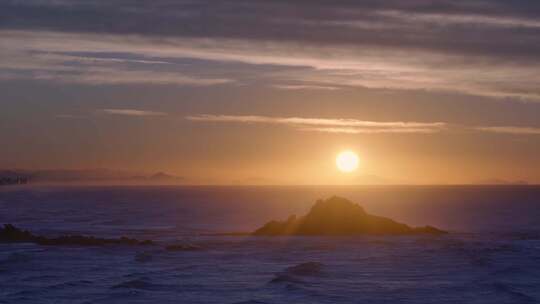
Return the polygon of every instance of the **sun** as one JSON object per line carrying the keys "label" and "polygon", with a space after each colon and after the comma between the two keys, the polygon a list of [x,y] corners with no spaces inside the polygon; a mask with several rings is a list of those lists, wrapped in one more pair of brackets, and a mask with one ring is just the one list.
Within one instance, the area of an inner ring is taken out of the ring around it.
{"label": "sun", "polygon": [[354,171],[358,168],[359,164],[359,158],[358,156],[355,152],[348,150],[339,153],[336,158],[336,165],[338,169],[342,172],[348,173]]}

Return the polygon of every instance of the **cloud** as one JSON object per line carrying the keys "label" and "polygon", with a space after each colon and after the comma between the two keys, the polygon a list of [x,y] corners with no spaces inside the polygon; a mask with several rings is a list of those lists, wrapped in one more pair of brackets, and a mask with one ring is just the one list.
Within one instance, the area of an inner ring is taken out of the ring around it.
{"label": "cloud", "polygon": [[84,118],[84,116],[69,114],[59,114],[55,115],[55,118],[62,119],[77,119]]}
{"label": "cloud", "polygon": [[223,84],[233,82],[231,79],[218,79],[198,78],[171,73],[151,71],[125,71],[107,68],[88,68],[79,71],[74,75],[72,74],[66,75],[44,71],[33,74],[34,79],[43,80],[52,80],[67,83],[76,83],[92,85],[113,84],[168,84],[186,86],[206,86]]}
{"label": "cloud", "polygon": [[300,128],[297,130],[303,131],[314,132],[331,133],[354,134],[374,134],[395,133],[399,133],[403,134],[408,133],[420,133],[422,134],[437,133],[441,131],[441,129],[431,128],[345,128],[331,127],[329,128]]}
{"label": "cloud", "polygon": [[[220,123],[253,124],[261,124],[282,125],[291,127],[298,131],[309,132],[315,132],[335,134],[429,134],[445,132],[483,132],[513,135],[540,135],[540,128],[536,127],[494,126],[471,126],[454,124],[443,122],[386,121],[374,121],[340,118],[319,118],[297,117],[285,117],[250,115],[227,115],[202,114],[198,115],[185,116],[184,119],[195,122]],[[140,117],[152,117],[167,116],[170,114],[163,112],[146,110],[109,108],[110,109],[100,109],[95,112],[110,115],[118,115]],[[57,118],[71,119],[84,117],[84,116],[68,114],[58,114]]]}
{"label": "cloud", "polygon": [[383,10],[376,13],[380,15],[408,22],[420,23],[419,22],[429,23],[435,25],[482,25],[486,27],[525,28],[530,28],[535,29],[540,28],[540,22],[536,19],[524,16],[518,17],[514,17],[502,15],[490,16],[489,15],[461,13],[462,14],[432,13],[405,12],[394,10]]}
{"label": "cloud", "polygon": [[[381,48],[377,46],[309,46],[283,41],[269,41],[263,44],[252,40],[189,38],[153,38],[142,36],[129,36],[63,33],[56,32],[0,31],[0,38],[4,43],[0,53],[0,79],[24,78],[95,85],[104,84],[166,84],[204,86],[248,82],[256,80],[285,89],[327,89],[349,87],[382,89],[422,90],[452,92],[493,97],[510,97],[540,102],[540,65],[537,61],[526,64],[511,61],[497,62],[492,58],[470,58],[423,50],[405,50],[401,48]],[[239,68],[240,64],[252,72],[249,76],[243,76]],[[269,65],[275,68],[268,70]]]}
{"label": "cloud", "polygon": [[[377,1],[370,0],[344,1],[309,1],[303,0],[285,1],[245,0],[220,2],[209,0],[183,0],[176,1],[156,0],[149,4],[133,1],[112,2],[106,3],[97,0],[83,1],[74,0],[67,3],[63,1],[4,1],[0,3],[0,19],[4,28],[24,30],[49,30],[67,32],[130,35],[143,35],[153,37],[173,37],[243,39],[262,41],[291,41],[324,45],[340,45],[349,44],[378,45],[382,47],[400,47],[434,49],[463,54],[493,53],[504,56],[525,51],[531,58],[539,46],[534,30],[538,29],[538,18],[540,7],[536,0],[509,1],[505,0],[439,1],[412,0],[406,1],[399,0]],[[530,50],[522,50],[505,44],[513,39],[520,47],[529,44]],[[497,44],[504,47],[494,49]]]}
{"label": "cloud", "polygon": [[447,125],[441,122],[432,122],[428,123],[420,122],[403,122],[399,121],[389,122],[383,122],[367,121],[352,119],[305,118],[299,117],[280,117],[258,116],[249,115],[245,116],[237,115],[220,115],[202,114],[204,115],[188,116],[185,118],[190,121],[203,122],[234,123],[247,123],[270,124],[287,125],[292,126],[302,131],[314,131],[330,133],[347,133],[351,134],[364,133],[431,133],[439,131]]}
{"label": "cloud", "polygon": [[427,127],[434,127],[439,128],[445,126],[445,123],[439,122],[432,122],[428,123],[418,122],[382,122],[368,121],[353,119],[338,119],[316,118],[288,117],[275,117],[248,115],[244,116],[238,115],[222,115],[202,114],[204,115],[189,116],[185,117],[189,120],[196,121],[221,122],[261,123],[283,124],[296,125],[308,125],[331,126],[364,127],[385,127],[390,128]]}
{"label": "cloud", "polygon": [[[193,86],[204,86],[221,85],[235,81],[225,77],[199,73],[188,69],[180,63],[169,62],[165,60],[149,59],[152,54],[148,54],[141,50],[137,53],[137,47],[130,51],[130,45],[117,42],[106,42],[113,37],[106,37],[101,41],[95,36],[65,35],[61,33],[24,33],[19,37],[13,33],[0,31],[0,39],[4,39],[7,43],[0,48],[0,79],[31,79],[60,82],[92,85],[147,84]],[[142,47],[150,47],[147,41],[137,46]],[[23,35],[33,41],[23,42]],[[71,43],[79,44],[77,46],[69,45]]]}
{"label": "cloud", "polygon": [[274,85],[273,87],[278,89],[285,90],[332,90],[336,90],[340,89],[339,87],[335,86],[312,85],[296,85],[290,84],[292,85]]}
{"label": "cloud", "polygon": [[165,116],[168,114],[164,112],[149,111],[145,110],[127,109],[103,109],[98,111],[99,112],[112,115],[136,116],[138,117],[157,116]]}
{"label": "cloud", "polygon": [[[452,92],[500,98],[540,101],[540,21],[540,3],[532,0],[514,1],[495,0],[451,1],[399,0],[377,1],[368,0],[348,1],[266,1],[260,0],[219,2],[208,0],[153,1],[149,4],[127,1],[121,3],[97,1],[32,1],[0,1],[0,18],[2,22],[0,60],[0,79],[25,78],[91,84],[141,84],[210,85],[247,82],[254,80],[282,89],[297,90],[351,87]],[[252,77],[243,77],[238,65],[249,65]],[[179,59],[195,62],[192,67],[175,64]],[[234,64],[221,71],[216,67],[223,63]],[[270,72],[264,70],[263,65],[277,68]]]}
{"label": "cloud", "polygon": [[540,135],[540,128],[530,127],[500,126],[470,126],[446,123],[447,122],[421,122],[399,121],[387,121],[383,122],[352,119],[334,118],[315,118],[293,117],[282,117],[247,115],[224,115],[203,114],[199,115],[186,116],[185,119],[196,122],[225,123],[268,124],[291,126],[299,131],[313,132],[351,134],[384,134],[390,133],[405,134],[410,133],[423,134],[438,133],[446,131],[461,131],[486,132],[519,135]]}
{"label": "cloud", "polygon": [[477,130],[487,132],[520,135],[540,135],[540,128],[528,127],[503,126],[492,126],[488,127],[480,127],[474,128]]}
{"label": "cloud", "polygon": [[89,63],[99,63],[103,62],[108,63],[129,63],[152,64],[174,64],[171,62],[156,60],[129,59],[127,58],[109,57],[105,58],[88,55],[83,56],[81,55],[68,54],[48,53],[37,53],[34,57],[50,61],[66,62]]}

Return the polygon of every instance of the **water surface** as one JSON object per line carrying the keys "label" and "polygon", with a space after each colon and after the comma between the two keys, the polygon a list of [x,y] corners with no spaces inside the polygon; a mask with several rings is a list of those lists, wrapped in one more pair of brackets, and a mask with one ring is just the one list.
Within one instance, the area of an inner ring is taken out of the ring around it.
{"label": "water surface", "polygon": [[[540,187],[527,186],[513,187],[434,187],[375,187],[16,187],[0,189],[0,223],[11,223],[39,234],[50,235],[73,233],[109,237],[127,236],[155,240],[162,244],[190,243],[199,245],[202,250],[172,252],[160,247],[49,247],[30,244],[0,244],[0,303],[389,303],[538,303],[540,295]],[[370,213],[389,217],[411,225],[433,225],[453,232],[446,236],[366,237],[286,237],[268,238],[203,236],[210,232],[250,231],[269,220],[285,218],[291,214],[304,215],[317,198],[324,198],[333,195],[340,195],[359,203]]]}

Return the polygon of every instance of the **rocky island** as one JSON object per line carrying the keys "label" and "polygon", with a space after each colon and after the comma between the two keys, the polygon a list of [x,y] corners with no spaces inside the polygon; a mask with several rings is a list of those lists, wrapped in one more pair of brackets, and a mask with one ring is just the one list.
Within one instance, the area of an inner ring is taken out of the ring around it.
{"label": "rocky island", "polygon": [[50,238],[33,234],[29,231],[20,229],[10,224],[5,224],[3,228],[0,228],[0,243],[34,243],[39,245],[56,246],[94,246],[117,245],[128,245],[135,246],[154,245],[155,243],[150,240],[138,241],[140,240],[124,237],[111,239],[103,238],[97,238],[92,236],[72,235],[65,235],[53,238]]}
{"label": "rocky island", "polygon": [[420,227],[411,227],[388,218],[368,214],[361,206],[341,197],[335,196],[325,200],[319,200],[314,204],[309,213],[302,217],[290,216],[286,221],[271,221],[266,224],[252,233],[252,235],[259,236],[302,235],[324,235],[328,236],[349,235],[398,235],[421,234],[444,234],[448,232],[430,226]]}

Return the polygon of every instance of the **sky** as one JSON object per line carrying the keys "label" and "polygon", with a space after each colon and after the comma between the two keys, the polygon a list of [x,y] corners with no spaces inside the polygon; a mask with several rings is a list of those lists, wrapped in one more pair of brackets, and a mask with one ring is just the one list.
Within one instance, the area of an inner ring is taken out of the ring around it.
{"label": "sky", "polygon": [[[476,183],[496,179],[540,183],[540,2],[536,0],[468,0],[464,1],[392,0],[273,0],[217,1],[203,0],[107,1],[7,0],[0,3],[0,168],[37,169],[70,169],[103,168],[152,172],[163,171],[183,177],[190,184],[356,184],[371,183],[448,184]],[[335,155],[346,148],[357,152],[361,160],[360,169],[346,175],[335,169]]]}

